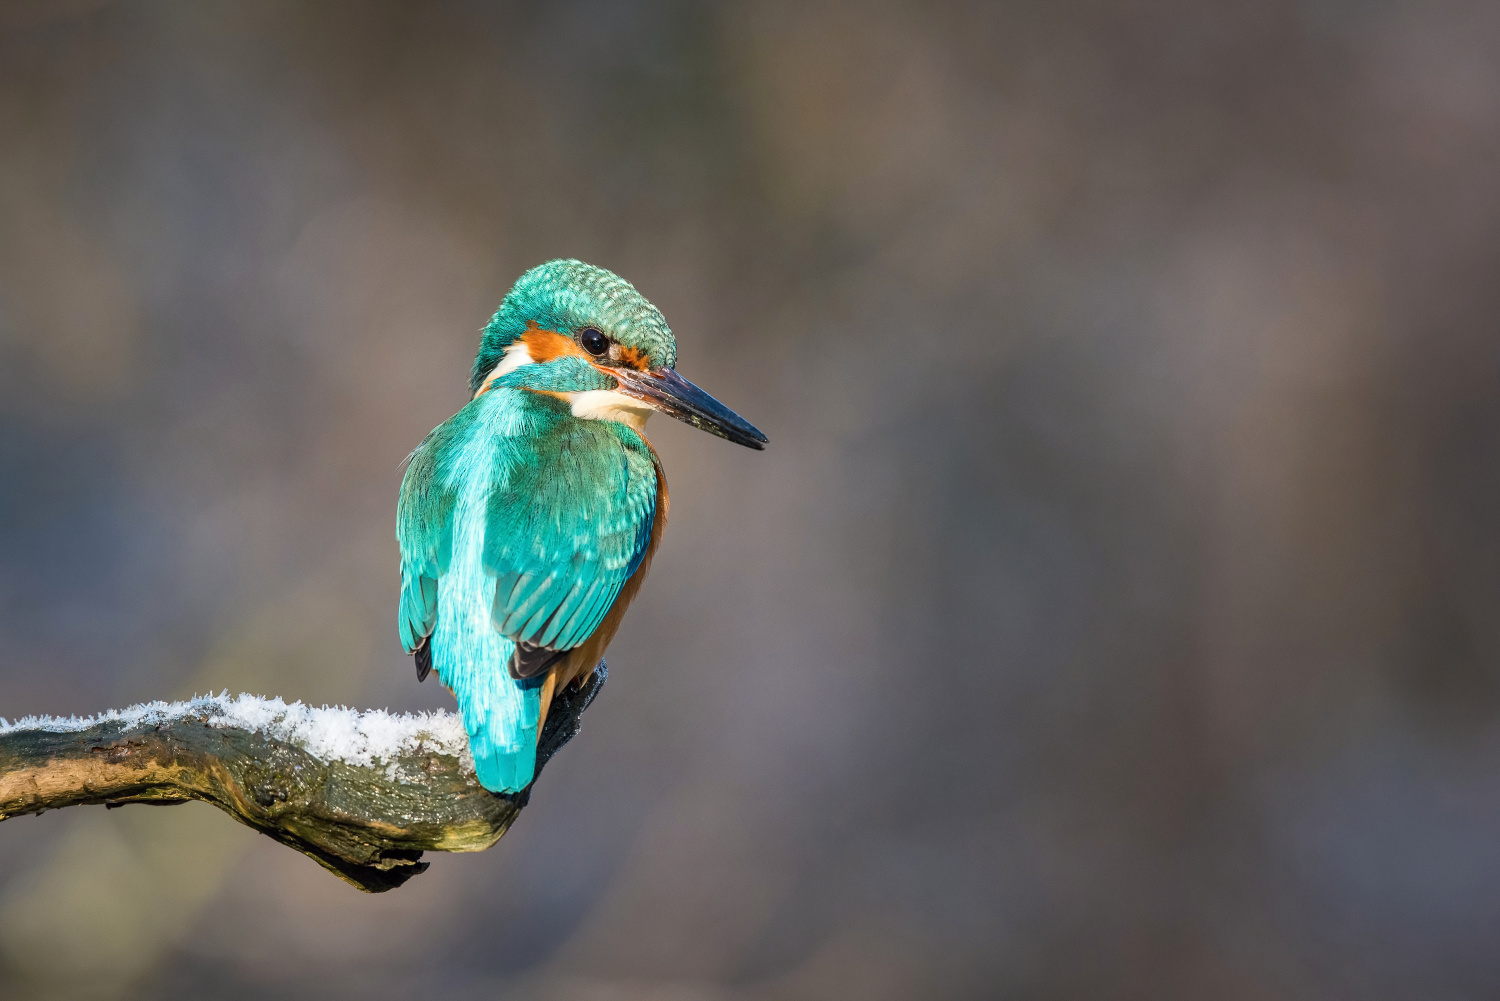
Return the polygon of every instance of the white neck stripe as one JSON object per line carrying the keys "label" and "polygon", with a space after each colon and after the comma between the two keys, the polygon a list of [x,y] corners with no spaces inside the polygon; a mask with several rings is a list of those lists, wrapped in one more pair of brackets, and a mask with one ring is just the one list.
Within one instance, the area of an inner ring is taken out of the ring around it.
{"label": "white neck stripe", "polygon": [[501,360],[488,374],[481,383],[479,394],[489,390],[495,380],[526,365],[535,363],[524,340],[518,339],[507,347]]}

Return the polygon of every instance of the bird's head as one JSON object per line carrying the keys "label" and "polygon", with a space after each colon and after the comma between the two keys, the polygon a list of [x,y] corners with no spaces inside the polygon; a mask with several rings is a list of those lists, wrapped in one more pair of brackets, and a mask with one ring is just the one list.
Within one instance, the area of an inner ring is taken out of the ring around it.
{"label": "bird's head", "polygon": [[484,330],[471,377],[471,394],[476,397],[499,385],[552,394],[570,403],[575,417],[618,420],[639,430],[652,411],[660,411],[740,445],[762,450],[768,439],[755,427],[676,373],[676,341],[661,313],[628,282],[609,271],[574,260],[553,260],[527,271],[517,281]]}

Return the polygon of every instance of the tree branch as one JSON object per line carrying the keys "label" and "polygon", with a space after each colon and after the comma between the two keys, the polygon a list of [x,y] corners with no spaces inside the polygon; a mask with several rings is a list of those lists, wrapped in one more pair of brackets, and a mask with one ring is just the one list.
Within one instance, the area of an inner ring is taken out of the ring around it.
{"label": "tree branch", "polygon": [[[219,697],[169,705],[160,703],[83,720],[29,719],[0,727],[0,819],[82,804],[181,803],[193,798],[215,805],[243,823],[307,855],[360,890],[378,893],[399,886],[427,868],[422,851],[481,851],[500,839],[529,799],[530,787],[515,796],[494,795],[477,784],[461,724],[447,713],[402,716],[289,706],[243,696],[236,700]],[[538,775],[547,759],[578,732],[581,714],[605,681],[607,670],[602,663],[581,691],[557,693],[538,744]]]}

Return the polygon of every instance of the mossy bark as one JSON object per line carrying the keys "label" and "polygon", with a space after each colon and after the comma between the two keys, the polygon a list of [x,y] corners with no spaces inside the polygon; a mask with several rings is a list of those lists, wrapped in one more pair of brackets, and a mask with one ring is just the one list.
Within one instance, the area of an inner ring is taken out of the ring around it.
{"label": "mossy bark", "polygon": [[[115,721],[74,732],[19,730],[0,735],[0,819],[76,805],[172,804],[197,799],[213,804],[245,824],[305,854],[362,891],[381,892],[399,886],[428,866],[420,860],[424,851],[481,851],[496,843],[528,801],[530,788],[515,796],[488,793],[456,756],[421,749],[369,766],[322,761],[293,744],[189,715],[159,726],[127,727]],[[545,761],[578,732],[580,715],[604,682],[607,672],[602,664],[581,691],[560,693],[553,703],[538,747],[538,776]]]}

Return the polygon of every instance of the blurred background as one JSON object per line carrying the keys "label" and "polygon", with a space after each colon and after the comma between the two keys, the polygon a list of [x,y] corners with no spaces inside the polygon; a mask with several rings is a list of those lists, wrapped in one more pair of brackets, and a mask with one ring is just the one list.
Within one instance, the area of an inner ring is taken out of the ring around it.
{"label": "blurred background", "polygon": [[521,270],[572,255],[623,273],[662,309],[679,336],[681,370],[770,434],[759,455],[660,418],[650,427],[672,483],[672,523],[651,579],[610,652],[611,680],[509,836],[486,854],[444,856],[404,889],[368,897],[207,807],[66,810],[0,825],[0,994],[7,998],[983,999],[1462,999],[1500,997],[1500,13],[1489,0],[1071,0],[1007,5],[919,2],[140,2],[7,0],[0,26],[0,714],[84,712],[223,689],[394,710],[451,706],[397,648],[394,510],[403,457],[462,403],[477,332]]}

